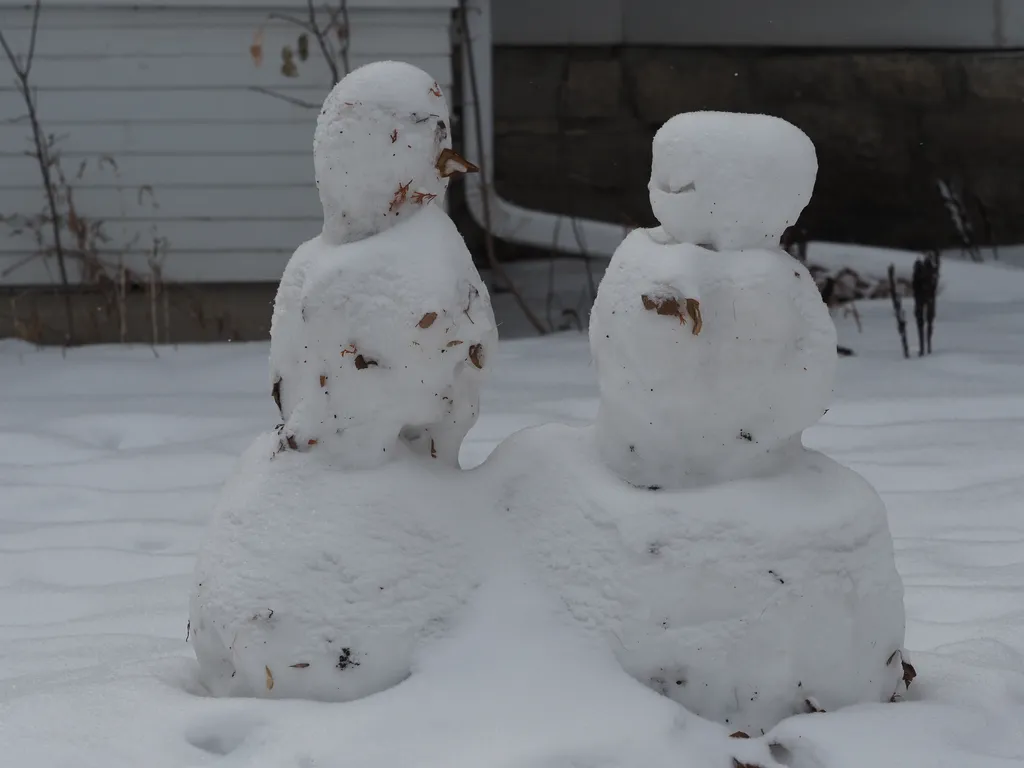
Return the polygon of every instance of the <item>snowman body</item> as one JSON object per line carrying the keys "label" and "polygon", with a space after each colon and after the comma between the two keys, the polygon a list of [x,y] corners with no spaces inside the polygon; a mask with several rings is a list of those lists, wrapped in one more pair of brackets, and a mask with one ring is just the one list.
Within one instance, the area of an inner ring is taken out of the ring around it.
{"label": "snowman body", "polygon": [[419,69],[396,62],[379,62],[352,72],[327,96],[314,140],[314,162],[325,219],[323,233],[298,248],[283,276],[275,302],[271,336],[271,392],[280,411],[280,424],[255,440],[223,490],[197,561],[190,611],[191,634],[203,682],[214,694],[352,700],[393,686],[413,672],[419,647],[447,631],[479,581],[479,520],[456,480],[459,447],[478,416],[479,388],[497,335],[488,295],[458,231],[440,206],[451,170],[464,169],[464,161],[451,151],[447,107],[438,85]]}
{"label": "snowman body", "polygon": [[628,673],[699,714],[755,736],[790,714],[889,699],[901,689],[904,628],[903,595],[883,502],[862,477],[802,445],[801,432],[821,418],[831,397],[836,365],[835,328],[807,269],[773,244],[809,201],[816,167],[813,147],[799,129],[767,116],[696,113],[671,119],[656,136],[650,197],[663,227],[632,232],[615,253],[600,287],[591,320],[590,340],[601,389],[597,424],[583,428],[552,425],[521,431],[501,446],[483,468],[502,489],[498,507],[518,530],[527,557],[582,625],[604,637]]}

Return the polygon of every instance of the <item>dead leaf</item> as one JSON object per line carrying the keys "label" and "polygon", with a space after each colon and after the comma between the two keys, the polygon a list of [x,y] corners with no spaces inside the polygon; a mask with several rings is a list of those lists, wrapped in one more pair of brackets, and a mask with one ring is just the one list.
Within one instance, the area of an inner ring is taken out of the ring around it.
{"label": "dead leaf", "polygon": [[309,446],[314,446],[318,444],[318,440],[314,438],[310,438],[307,442],[308,447]]}
{"label": "dead leaf", "polygon": [[319,379],[320,387],[323,388],[326,386],[327,379],[326,375],[320,374]]}
{"label": "dead leaf", "polygon": [[470,361],[476,368],[481,369],[484,367],[484,350],[482,344],[475,344],[470,346],[468,353],[468,358]]}
{"label": "dead leaf", "polygon": [[446,345],[447,348],[450,348],[465,343],[461,340],[451,340],[453,341],[449,341]]}
{"label": "dead leaf", "polygon": [[431,327],[439,315],[437,312],[429,312],[424,314],[418,323],[418,328],[425,329]]}
{"label": "dead leaf", "polygon": [[281,399],[281,378],[274,381],[272,388],[272,397],[279,411],[283,415]]}
{"label": "dead leaf", "polygon": [[297,442],[293,434],[286,437],[287,446],[293,450],[297,450]]}
{"label": "dead leaf", "polygon": [[262,28],[258,28],[254,34],[252,43],[249,49],[250,55],[256,67],[261,66],[263,58],[263,36],[264,32]]}
{"label": "dead leaf", "polygon": [[911,683],[917,677],[916,669],[909,663],[903,660],[902,664],[903,670],[903,680],[908,689]]}
{"label": "dead leaf", "polygon": [[357,348],[355,344],[350,344],[341,350],[340,355],[344,357],[349,354],[357,354]]}
{"label": "dead leaf", "polygon": [[415,192],[412,196],[412,202],[417,205],[422,205],[435,199],[437,195],[433,193],[419,192]]}
{"label": "dead leaf", "polygon": [[271,671],[269,666],[265,666],[266,689],[269,691],[273,690],[274,684],[274,679]]}
{"label": "dead leaf", "polygon": [[441,90],[437,82],[435,81],[432,88],[428,89],[428,92],[436,97],[441,98],[442,94]]}
{"label": "dead leaf", "polygon": [[406,202],[407,197],[412,181],[411,180],[405,184],[399,184],[398,189],[396,190],[390,203],[388,211],[392,212]]}
{"label": "dead leaf", "polygon": [[745,739],[749,739],[750,737],[748,734],[742,731],[737,731],[731,734],[730,733],[730,738]]}
{"label": "dead leaf", "polygon": [[445,148],[439,155],[436,165],[438,171],[441,178],[448,178],[458,173],[471,173],[479,171],[479,167],[470,162],[450,148]]}
{"label": "dead leaf", "polygon": [[390,135],[391,143],[395,143],[397,141],[398,135],[398,130],[394,129]]}
{"label": "dead leaf", "polygon": [[290,668],[297,669],[303,669],[307,668],[311,665],[306,662],[303,662],[291,665],[290,664]]}
{"label": "dead leaf", "polygon": [[369,367],[374,367],[378,366],[377,361],[365,358],[364,356],[360,354],[355,357],[354,363],[357,370],[364,370]]}
{"label": "dead leaf", "polygon": [[823,713],[826,711],[812,698],[809,697],[805,699],[804,704],[806,708],[807,713]]}
{"label": "dead leaf", "polygon": [[702,328],[702,319],[699,301],[688,297],[685,301],[686,310],[693,323],[692,330],[692,335],[699,335]]}
{"label": "dead leaf", "polygon": [[432,458],[437,458],[437,453],[434,439],[431,439],[430,448],[430,454]]}
{"label": "dead leaf", "polygon": [[281,55],[282,60],[281,73],[286,77],[292,78],[298,76],[298,70],[294,60],[294,54],[290,47],[286,45],[282,48]]}

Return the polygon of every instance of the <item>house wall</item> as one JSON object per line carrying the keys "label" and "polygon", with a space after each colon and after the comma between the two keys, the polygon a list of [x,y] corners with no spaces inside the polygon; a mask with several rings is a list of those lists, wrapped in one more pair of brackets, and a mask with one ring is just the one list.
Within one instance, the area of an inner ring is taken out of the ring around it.
{"label": "house wall", "polygon": [[1016,0],[774,0],[762,3],[734,0],[495,0],[496,183],[501,194],[526,207],[636,225],[653,223],[646,193],[652,135],[662,122],[678,112],[701,109],[766,112],[786,118],[806,131],[816,144],[820,165],[815,197],[799,223],[813,238],[923,249],[959,245],[959,238],[939,191],[939,180],[946,182],[963,198],[976,240],[1001,243],[1024,243],[1024,177],[1017,171],[1024,158],[1024,5]]}
{"label": "house wall", "polygon": [[[164,279],[191,282],[277,281],[295,246],[318,233],[323,219],[313,180],[311,148],[316,111],[252,90],[259,86],[318,105],[330,87],[330,76],[315,43],[293,79],[280,74],[282,45],[295,45],[300,30],[284,22],[267,22],[268,11],[288,3],[247,0],[132,2],[44,2],[32,75],[44,130],[56,135],[62,166],[72,185],[80,216],[103,223],[110,262],[122,256],[129,267],[148,273],[154,242],[165,238]],[[386,58],[403,58],[433,74],[446,90],[452,83],[450,16],[455,0],[349,0],[351,66]],[[23,153],[30,147],[24,106],[9,77],[6,59],[0,64],[0,214],[37,214],[45,208],[37,163]],[[29,234],[10,236],[0,224],[0,286],[49,284],[57,273],[52,260],[29,259],[36,247]],[[16,51],[25,50],[31,17],[23,2],[0,2],[0,27]],[[264,60],[256,67],[249,49],[262,25]]]}

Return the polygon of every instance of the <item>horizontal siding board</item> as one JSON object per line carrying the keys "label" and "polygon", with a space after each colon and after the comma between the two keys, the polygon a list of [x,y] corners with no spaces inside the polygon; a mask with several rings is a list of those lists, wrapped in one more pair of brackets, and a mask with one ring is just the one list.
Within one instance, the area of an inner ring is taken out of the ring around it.
{"label": "horizontal siding board", "polygon": [[[252,124],[242,120],[207,123],[199,121],[178,121],[156,122],[147,120],[86,123],[49,121],[46,128],[60,139],[60,149],[76,160],[83,157],[109,155],[118,159],[127,155],[149,155],[179,157],[185,155],[192,155],[216,166],[217,155],[288,154],[305,154],[309,159],[307,165],[311,167],[315,112],[307,110],[300,113],[291,121],[264,121]],[[29,147],[29,137],[23,125],[0,125],[0,146],[5,152],[18,154]]]}
{"label": "horizontal siding board", "polygon": [[[148,23],[137,27],[116,27],[117,18],[104,13],[99,26],[87,15],[75,14],[82,17],[80,26],[73,23],[66,27],[45,26],[38,29],[37,59],[101,56],[155,57],[220,56],[235,54],[249,62],[249,50],[258,29],[263,28],[263,43],[268,59],[278,54],[284,44],[294,45],[301,30],[284,22],[267,22],[263,16],[246,16],[221,25],[210,23],[203,13],[203,27],[196,28],[194,21],[178,26],[158,16],[150,16]],[[410,19],[396,13],[393,19],[384,13],[367,17],[356,17],[351,21],[350,54],[357,57],[435,54],[446,51],[450,44],[450,31],[432,19]],[[15,32],[11,44],[16,44],[22,36]],[[0,21],[7,17],[0,11]],[[7,26],[4,34],[11,34]]]}
{"label": "horizontal siding board", "polygon": [[[254,86],[291,90],[298,88],[320,89],[325,96],[331,85],[329,67],[318,53],[298,65],[298,76],[289,79],[280,73],[281,61],[279,50],[269,49],[261,66],[254,66],[247,50],[212,56],[191,56],[159,58],[135,56],[78,56],[59,59],[43,58],[35,61],[32,73],[34,82],[41,92],[100,91],[144,88],[153,89],[191,89],[212,90],[229,88],[242,89]],[[443,85],[451,83],[451,60],[442,50],[431,54],[404,55],[401,59],[428,72]],[[350,57],[351,66],[356,67],[378,60],[381,56],[358,55]]]}
{"label": "horizontal siding board", "polygon": [[[158,189],[215,185],[282,187],[313,187],[314,179],[312,154],[308,145],[302,153],[268,155],[264,154],[224,155],[214,158],[204,155],[118,155],[115,160],[116,168],[91,156],[64,154],[61,165],[75,188],[82,191],[100,188],[122,187],[130,189],[148,185]],[[39,170],[34,158],[21,156],[0,159],[6,174],[0,180],[0,190],[38,186]],[[304,143],[311,146],[312,129]],[[77,179],[82,162],[86,163],[84,170]],[[161,196],[165,208],[168,202]]]}
{"label": "horizontal siding board", "polygon": [[[107,222],[105,229],[113,252],[120,248],[128,248],[134,242],[151,242],[154,235],[166,238],[174,251],[214,251],[221,249],[244,251],[280,250],[291,252],[300,244],[319,233],[322,227],[322,216],[296,219],[273,219],[269,217],[255,217],[243,219],[219,218],[205,221],[185,220],[162,220],[116,221]],[[28,236],[13,237],[5,235],[0,237],[0,253],[29,253],[36,249]],[[174,259],[174,252],[167,258]]]}
{"label": "horizontal siding board", "polygon": [[[256,121],[268,120],[306,122],[310,119],[311,109],[260,92],[242,88],[214,88],[208,89],[180,88],[153,89],[137,86],[118,90],[49,90],[41,86],[37,95],[37,110],[44,125],[49,121],[67,122],[86,121],[91,117],[108,121],[129,121],[136,119],[216,122],[221,119],[236,120],[243,118]],[[21,96],[12,88],[0,89],[0,122],[20,119],[25,112]],[[304,103],[317,104],[322,102],[329,88],[282,87],[274,90]]]}
{"label": "horizontal siding board", "polygon": [[[139,13],[175,11],[230,12],[251,12],[254,8],[263,11],[278,11],[300,13],[306,10],[306,3],[299,0],[46,0],[45,9],[51,13],[86,10],[91,11],[112,10],[118,12],[135,12]],[[457,7],[459,0],[346,0],[350,12],[375,12],[383,10],[402,12],[418,11],[425,12],[451,11]],[[0,0],[0,10],[22,10],[30,0]]]}
{"label": "horizontal siding board", "polygon": [[[79,192],[75,198],[80,215],[102,220],[149,219],[164,221],[169,219],[250,218],[302,218],[319,217],[322,211],[316,189],[311,179],[305,185],[289,187],[264,187],[246,186],[228,187],[206,186],[153,188],[154,190],[95,188]],[[42,210],[44,200],[42,191],[37,186],[28,189],[10,188],[0,190],[0,212],[33,212]]]}
{"label": "horizontal siding board", "polygon": [[[293,249],[271,250],[231,250],[219,249],[207,251],[175,251],[162,262],[162,272],[164,279],[170,282],[196,282],[195,275],[202,275],[204,282],[270,282],[279,280]],[[23,264],[26,254],[0,253],[0,286],[27,285],[60,285],[59,273],[55,259],[35,259]],[[115,266],[121,264],[140,275],[149,274],[149,255],[141,252],[126,253],[119,261],[110,262]],[[69,264],[69,280],[77,282],[82,278],[73,258]],[[8,269],[14,267],[14,271],[5,276]]]}

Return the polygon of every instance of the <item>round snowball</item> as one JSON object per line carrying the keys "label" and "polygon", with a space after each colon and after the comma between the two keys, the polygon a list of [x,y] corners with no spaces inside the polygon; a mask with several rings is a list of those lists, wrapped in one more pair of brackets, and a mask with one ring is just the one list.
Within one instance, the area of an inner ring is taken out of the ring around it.
{"label": "round snowball", "polygon": [[601,453],[607,464],[630,483],[640,486],[682,487],[770,471],[773,465],[785,459],[789,447],[799,445],[799,434],[819,420],[830,402],[837,363],[835,327],[810,274],[803,265],[778,248],[715,252],[695,245],[658,243],[658,230],[636,230],[618,248],[601,283],[591,317],[590,340],[599,380],[600,400],[597,429]]}
{"label": "round snowball", "polygon": [[696,112],[680,114],[668,120],[654,136],[653,161],[649,190],[653,212],[666,231],[679,242],[706,244],[722,250],[777,246],[784,230],[794,223],[811,198],[817,170],[815,146],[800,129],[780,118],[761,114]]}

